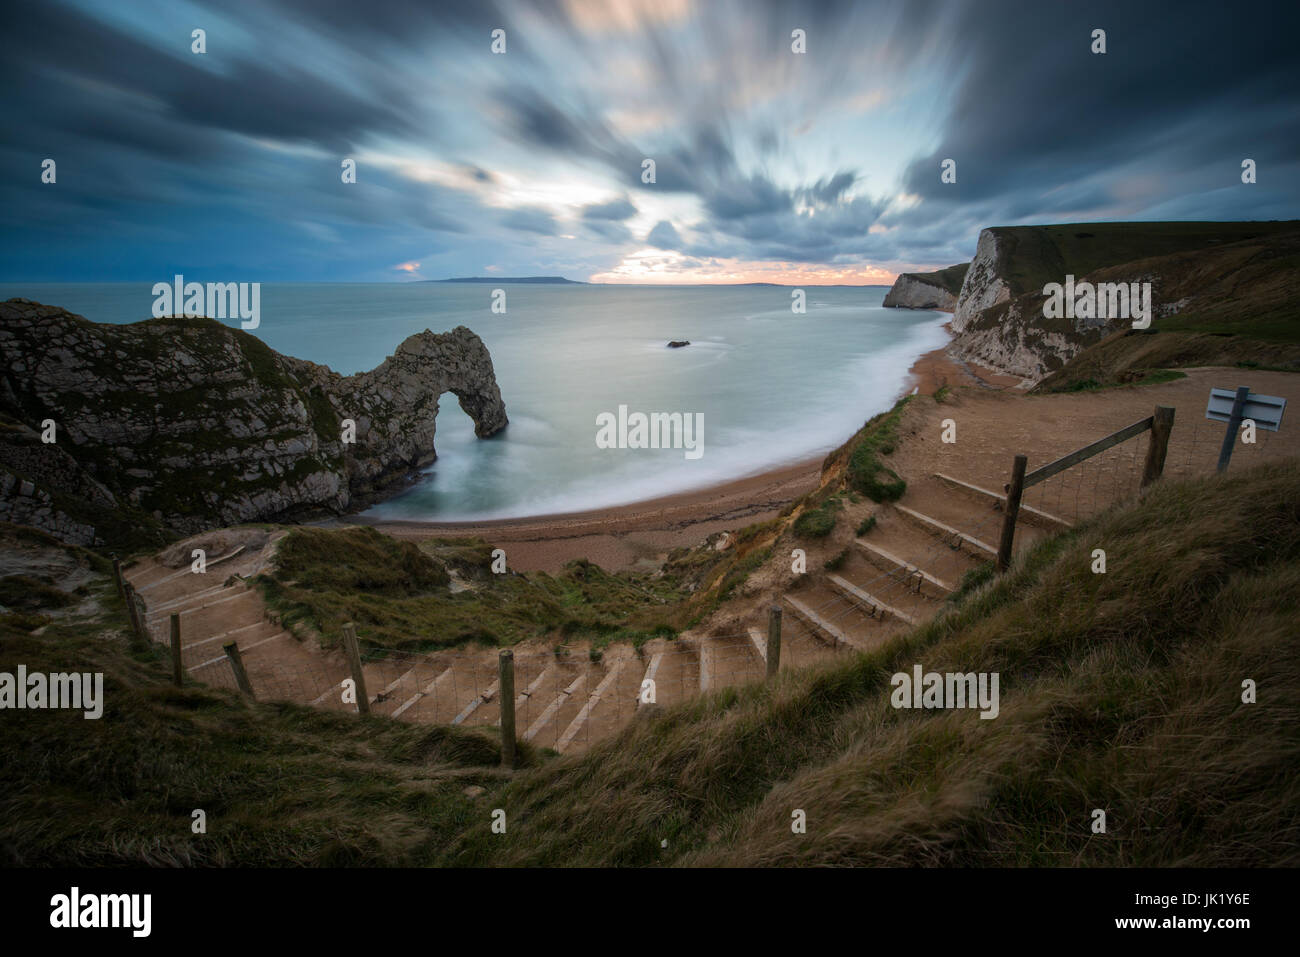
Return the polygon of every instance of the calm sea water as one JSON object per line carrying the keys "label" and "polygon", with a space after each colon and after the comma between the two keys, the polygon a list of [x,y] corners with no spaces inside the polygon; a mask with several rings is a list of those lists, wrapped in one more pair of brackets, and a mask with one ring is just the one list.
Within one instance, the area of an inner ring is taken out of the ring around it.
{"label": "calm sea water", "polygon": [[[412,333],[467,325],[483,339],[491,353],[511,425],[496,437],[480,441],[452,394],[445,395],[437,422],[437,461],[412,489],[370,510],[374,517],[446,521],[514,517],[609,507],[731,480],[825,452],[841,444],[868,417],[889,407],[906,384],[908,370],[916,356],[944,345],[946,314],[881,308],[886,287],[807,287],[807,314],[792,314],[790,288],[506,285],[507,312],[491,313],[491,286],[450,284],[267,284],[262,285],[259,337],[280,352],[322,363],[345,375],[375,367]],[[703,456],[688,460],[681,449],[603,449],[596,447],[596,416],[624,405],[631,411],[703,413]],[[17,295],[66,308],[96,321],[123,323],[150,317],[152,284],[6,284],[0,284],[0,299]],[[690,339],[690,347],[667,349],[672,339]]]}

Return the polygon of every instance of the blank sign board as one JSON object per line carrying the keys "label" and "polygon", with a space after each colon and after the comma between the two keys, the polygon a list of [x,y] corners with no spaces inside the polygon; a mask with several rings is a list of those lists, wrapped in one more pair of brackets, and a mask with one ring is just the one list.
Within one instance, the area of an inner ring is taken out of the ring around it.
{"label": "blank sign board", "polygon": [[[1252,419],[1257,427],[1278,432],[1286,404],[1286,398],[1260,395],[1250,393],[1244,403],[1241,415],[1243,419]],[[1235,391],[1214,388],[1211,392],[1206,413],[1206,419],[1229,422],[1235,399]]]}

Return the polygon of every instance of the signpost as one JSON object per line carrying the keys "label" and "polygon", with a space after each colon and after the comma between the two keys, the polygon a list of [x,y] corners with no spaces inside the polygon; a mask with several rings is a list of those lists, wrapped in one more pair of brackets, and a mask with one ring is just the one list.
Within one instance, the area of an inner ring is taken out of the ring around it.
{"label": "signpost", "polygon": [[1286,403],[1285,398],[1252,394],[1248,387],[1239,387],[1235,391],[1212,388],[1205,418],[1228,423],[1217,466],[1217,472],[1224,472],[1228,466],[1237,434],[1244,420],[1252,420],[1257,427],[1275,432],[1279,430]]}

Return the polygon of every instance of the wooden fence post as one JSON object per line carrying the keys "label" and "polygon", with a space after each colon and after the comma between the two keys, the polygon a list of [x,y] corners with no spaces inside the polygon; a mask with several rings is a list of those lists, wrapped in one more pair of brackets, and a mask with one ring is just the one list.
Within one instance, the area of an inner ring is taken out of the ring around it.
{"label": "wooden fence post", "polygon": [[149,640],[146,621],[136,601],[136,594],[133,586],[128,581],[124,586],[124,594],[133,634],[132,644],[137,648],[147,647]]}
{"label": "wooden fence post", "polygon": [[1012,475],[1006,498],[1004,519],[996,564],[997,572],[1005,572],[1010,565],[1016,524],[1024,487],[1024,480],[1028,458],[1024,455],[1016,455],[1014,461]]}
{"label": "wooden fence post", "polygon": [[227,656],[240,691],[250,700],[255,700],[255,695],[247,674],[236,642],[232,641],[222,647]]}
{"label": "wooden fence post", "polygon": [[1161,477],[1166,459],[1168,444],[1175,416],[1175,408],[1167,406],[1157,406],[1154,412],[1149,443],[1140,487],[1144,488]]}
{"label": "wooden fence post", "polygon": [[779,668],[781,645],[782,615],[782,608],[779,604],[775,604],[770,607],[768,636],[766,650],[766,677],[770,679],[777,674]]}
{"label": "wooden fence post", "polygon": [[170,618],[170,639],[173,661],[173,680],[176,687],[181,687],[183,683],[183,672],[181,654],[181,641],[180,618],[179,613],[171,613]]}
{"label": "wooden fence post", "polygon": [[508,769],[515,768],[516,752],[516,736],[513,650],[503,649],[499,656],[499,675],[500,719],[502,747],[502,765]]}
{"label": "wooden fence post", "polygon": [[1216,471],[1221,473],[1227,470],[1243,417],[1242,412],[1250,391],[1249,386],[1237,388],[1219,459]]}
{"label": "wooden fence post", "polygon": [[370,713],[370,703],[365,683],[365,679],[359,651],[359,644],[353,622],[348,622],[342,626],[346,654],[350,661],[354,681],[358,712],[365,714]]}

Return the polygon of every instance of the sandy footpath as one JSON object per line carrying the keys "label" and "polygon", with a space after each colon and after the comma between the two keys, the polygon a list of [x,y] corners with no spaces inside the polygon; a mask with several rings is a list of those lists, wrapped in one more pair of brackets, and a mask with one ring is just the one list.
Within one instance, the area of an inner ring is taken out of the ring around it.
{"label": "sandy footpath", "polygon": [[[822,456],[716,486],[605,510],[471,523],[443,523],[371,521],[352,516],[348,522],[370,524],[395,537],[413,539],[436,537],[480,537],[505,549],[510,567],[517,570],[556,572],[570,559],[586,558],[609,570],[638,567],[653,568],[674,548],[698,544],[710,535],[774,518],[785,506],[817,486]],[[951,359],[943,348],[917,358],[903,393],[932,394],[942,386],[974,385],[994,389],[1012,387],[1021,381]]]}

